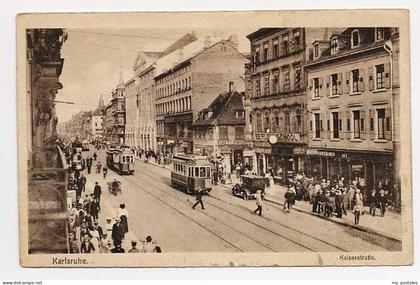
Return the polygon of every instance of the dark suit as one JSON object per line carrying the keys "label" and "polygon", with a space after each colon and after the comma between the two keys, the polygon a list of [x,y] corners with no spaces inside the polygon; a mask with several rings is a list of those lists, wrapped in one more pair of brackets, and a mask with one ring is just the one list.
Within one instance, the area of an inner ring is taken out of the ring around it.
{"label": "dark suit", "polygon": [[113,225],[112,234],[112,238],[114,242],[114,246],[117,244],[121,244],[124,237],[124,235],[123,228],[121,223],[116,223]]}

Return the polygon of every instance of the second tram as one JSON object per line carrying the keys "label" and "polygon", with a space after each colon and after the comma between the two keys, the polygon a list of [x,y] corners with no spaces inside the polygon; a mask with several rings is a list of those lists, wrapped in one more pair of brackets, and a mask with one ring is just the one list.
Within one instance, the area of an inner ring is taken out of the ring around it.
{"label": "second tram", "polygon": [[184,191],[188,193],[196,193],[203,190],[207,191],[211,191],[212,165],[207,160],[207,156],[181,155],[175,155],[172,160],[173,166],[171,173],[171,185],[176,188]]}

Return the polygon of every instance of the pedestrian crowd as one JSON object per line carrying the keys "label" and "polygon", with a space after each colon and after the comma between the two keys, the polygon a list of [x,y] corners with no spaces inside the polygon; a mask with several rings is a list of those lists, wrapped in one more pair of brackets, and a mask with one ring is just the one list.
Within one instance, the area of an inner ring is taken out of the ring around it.
{"label": "pedestrian crowd", "polygon": [[[99,220],[101,211],[101,203],[102,189],[98,181],[95,182],[93,190],[91,194],[87,194],[86,184],[87,178],[82,171],[87,170],[87,175],[91,174],[91,168],[94,160],[97,160],[97,155],[95,151],[92,158],[88,156],[85,160],[79,153],[76,158],[81,164],[75,163],[70,155],[70,166],[68,176],[69,182],[68,186],[69,190],[75,190],[77,196],[68,211],[68,221],[69,243],[70,253],[125,253],[126,249],[123,248],[123,242],[129,232],[128,223],[128,212],[124,203],[120,204],[117,213],[115,217],[107,217],[105,224],[101,224]],[[149,234],[144,241],[139,242],[135,240],[131,240],[131,248],[127,250],[128,253],[138,253],[161,252],[161,249]],[[99,160],[97,162],[96,169],[102,170],[104,179],[106,176],[106,166],[102,166]]]}
{"label": "pedestrian crowd", "polygon": [[306,177],[304,173],[299,173],[290,181],[285,197],[284,209],[287,213],[297,199],[307,201],[312,205],[312,212],[323,216],[327,218],[334,216],[341,219],[348,211],[352,211],[354,215],[354,221],[357,225],[360,220],[360,216],[365,214],[364,207],[369,205],[369,213],[374,217],[378,208],[382,217],[384,217],[387,208],[391,206],[393,197],[397,191],[397,185],[391,186],[390,180],[380,181],[374,189],[367,189],[363,179],[347,180],[343,177],[337,179],[332,181],[324,179],[318,180],[311,177]]}

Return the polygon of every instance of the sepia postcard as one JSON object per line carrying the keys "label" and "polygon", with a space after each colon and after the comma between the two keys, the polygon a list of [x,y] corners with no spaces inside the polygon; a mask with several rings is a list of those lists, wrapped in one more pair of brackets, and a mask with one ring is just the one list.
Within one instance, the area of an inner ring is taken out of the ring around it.
{"label": "sepia postcard", "polygon": [[17,15],[17,77],[20,251],[21,265],[27,267],[224,267],[247,266],[348,266],[411,265],[413,261],[413,234],[412,211],[409,31],[409,10],[359,10],[81,13],[38,13]]}

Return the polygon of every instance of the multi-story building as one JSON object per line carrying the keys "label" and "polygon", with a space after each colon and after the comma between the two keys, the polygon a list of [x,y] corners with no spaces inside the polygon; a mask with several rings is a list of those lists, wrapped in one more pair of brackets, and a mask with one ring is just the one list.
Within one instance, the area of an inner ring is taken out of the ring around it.
{"label": "multi-story building", "polygon": [[125,86],[122,74],[122,68],[120,74],[119,81],[116,87],[111,94],[111,105],[113,121],[112,134],[110,137],[111,142],[117,144],[124,144],[125,134]]}
{"label": "multi-story building", "polygon": [[398,63],[393,56],[398,52],[392,42],[398,43],[398,30],[393,28],[345,28],[341,32],[334,34],[326,41],[313,41],[313,55],[305,65],[308,81],[307,103],[309,128],[307,153],[308,157],[308,164],[307,171],[309,175],[321,178],[334,179],[341,177],[362,182],[366,185],[366,189],[371,189],[376,186],[379,181],[384,181],[393,177],[394,154],[393,135],[395,131],[393,116],[393,98],[398,96]]}
{"label": "multi-story building", "polygon": [[237,41],[235,36],[231,36],[228,40],[221,40],[211,45],[211,40],[208,36],[204,41],[196,40],[160,58],[157,62],[157,67],[155,79],[155,91],[156,95],[155,106],[157,130],[157,141],[159,150],[172,153],[181,152],[191,153],[193,149],[193,142],[191,126],[193,122],[198,116],[199,111],[208,106],[220,93],[224,92],[230,81],[234,82],[238,90],[243,90],[243,67],[247,59],[237,49]]}
{"label": "multi-story building", "polygon": [[112,140],[113,133],[114,129],[114,119],[112,105],[110,102],[109,104],[105,106],[104,112],[103,129],[105,139],[111,142]]}
{"label": "multi-story building", "polygon": [[126,144],[130,146],[140,147],[146,150],[156,150],[156,132],[155,109],[155,83],[154,81],[156,60],[162,53],[147,53],[139,52],[133,67],[134,75],[126,84],[125,96],[126,100]]}
{"label": "multi-story building", "polygon": [[27,248],[28,253],[32,254],[41,253],[68,253],[68,224],[66,203],[67,199],[67,168],[65,159],[56,137],[58,119],[55,112],[55,99],[59,91],[63,87],[59,80],[65,60],[61,56],[61,47],[68,36],[63,29],[26,29],[26,75],[27,131],[25,139],[27,146],[27,176],[25,180],[28,184],[25,193],[28,202],[26,206],[28,234],[22,237],[23,249]]}
{"label": "multi-story building", "polygon": [[305,58],[305,28],[262,28],[248,35],[251,46],[251,63],[247,65],[247,78],[250,82],[248,90],[251,94],[249,97],[251,101],[251,116],[253,132],[252,138],[254,145],[255,156],[254,171],[260,174],[272,171],[277,179],[285,182],[288,176],[295,173],[303,168],[304,142],[304,129],[305,91],[302,68]]}
{"label": "multi-story building", "polygon": [[220,158],[224,168],[227,172],[231,172],[234,168],[233,166],[239,163],[249,164],[253,161],[244,161],[244,150],[252,147],[246,145],[244,136],[245,134],[245,114],[243,101],[245,96],[244,92],[239,93],[233,90],[233,85],[230,85],[231,91],[220,94],[207,108],[200,111],[198,117],[194,122],[192,126],[193,132],[193,153],[199,155],[204,155],[210,158]]}
{"label": "multi-story building", "polygon": [[245,73],[247,82],[246,109],[250,114],[246,116],[247,123],[252,125],[252,136],[247,132],[247,140],[252,139],[254,146],[255,156],[254,171],[261,174],[271,171],[277,181],[287,183],[288,178],[305,169],[305,149],[306,145],[305,136],[306,129],[305,118],[306,105],[305,86],[303,67],[306,57],[306,45],[315,34],[323,38],[327,37],[330,31],[326,29],[280,28],[262,28],[248,35],[251,47],[251,62],[247,64]]}
{"label": "multi-story building", "polygon": [[105,108],[103,99],[102,94],[101,94],[98,106],[93,112],[92,110],[92,120],[91,118],[92,126],[91,125],[92,133],[92,137],[95,139],[102,138],[103,136],[103,128],[104,114]]}

